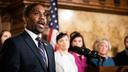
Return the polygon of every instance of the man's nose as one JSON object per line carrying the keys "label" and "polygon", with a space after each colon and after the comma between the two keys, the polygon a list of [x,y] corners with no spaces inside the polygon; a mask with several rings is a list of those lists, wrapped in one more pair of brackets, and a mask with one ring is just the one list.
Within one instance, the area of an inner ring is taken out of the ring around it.
{"label": "man's nose", "polygon": [[43,19],[45,19],[45,15],[44,14],[40,14],[40,18]]}
{"label": "man's nose", "polygon": [[45,14],[41,12],[42,13],[39,13],[40,18],[44,19],[46,16]]}
{"label": "man's nose", "polygon": [[46,22],[46,16],[44,14],[40,14],[40,20],[41,22],[46,23],[45,20]]}

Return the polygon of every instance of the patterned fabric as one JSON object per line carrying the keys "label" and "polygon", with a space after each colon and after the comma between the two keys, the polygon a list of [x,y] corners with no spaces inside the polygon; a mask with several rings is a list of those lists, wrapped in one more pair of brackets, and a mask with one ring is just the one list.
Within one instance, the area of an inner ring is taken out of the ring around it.
{"label": "patterned fabric", "polygon": [[57,9],[58,11],[57,6],[57,0],[51,0],[51,4],[50,15],[50,22],[49,26],[50,30],[49,33],[48,40],[53,47],[54,49],[56,45],[56,37],[59,31],[58,18],[58,13]]}
{"label": "patterned fabric", "polygon": [[47,56],[45,48],[43,43],[40,37],[37,37],[36,39],[38,42],[38,49],[40,53],[42,56],[43,61],[47,64],[45,65],[48,65],[47,61],[48,63],[47,58]]}

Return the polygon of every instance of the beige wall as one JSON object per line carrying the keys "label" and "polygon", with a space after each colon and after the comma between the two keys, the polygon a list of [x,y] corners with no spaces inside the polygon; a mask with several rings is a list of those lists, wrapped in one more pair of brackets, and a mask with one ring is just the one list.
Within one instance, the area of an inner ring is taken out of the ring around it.
{"label": "beige wall", "polygon": [[[0,33],[2,31],[2,27],[1,18],[1,14],[0,15]],[[1,13],[1,9],[0,12]]]}
{"label": "beige wall", "polygon": [[[120,51],[124,49],[123,40],[124,36],[128,33],[128,16],[113,14],[102,13],[94,12],[81,11],[75,10],[59,9],[59,21],[60,31],[65,32],[67,32],[69,34],[73,31],[78,31],[84,36],[85,42],[87,47],[91,49],[92,47],[93,42],[98,38],[105,37],[107,37],[110,41],[112,45],[112,52],[109,53],[111,56],[113,52],[114,51],[118,49],[118,51]],[[67,12],[69,13],[64,13]]]}

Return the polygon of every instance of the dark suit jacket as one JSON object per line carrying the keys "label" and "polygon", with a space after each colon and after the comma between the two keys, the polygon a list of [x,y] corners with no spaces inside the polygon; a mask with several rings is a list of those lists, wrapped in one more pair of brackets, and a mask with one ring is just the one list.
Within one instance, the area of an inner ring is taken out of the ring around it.
{"label": "dark suit jacket", "polygon": [[128,55],[126,55],[126,51],[124,49],[123,51],[117,54],[116,57],[114,57],[115,62],[117,66],[124,66],[128,65]]}
{"label": "dark suit jacket", "polygon": [[2,64],[1,62],[2,68],[1,66],[2,70],[3,71],[0,71],[1,72],[55,72],[55,66],[54,53],[53,49],[51,45],[45,41],[44,44],[45,42],[45,46],[48,57],[48,67],[46,67],[46,66],[41,58],[41,56],[37,49],[37,47],[35,43],[34,43],[32,39],[28,34],[28,33],[24,31],[24,32],[19,35],[9,39],[4,43],[2,51]]}

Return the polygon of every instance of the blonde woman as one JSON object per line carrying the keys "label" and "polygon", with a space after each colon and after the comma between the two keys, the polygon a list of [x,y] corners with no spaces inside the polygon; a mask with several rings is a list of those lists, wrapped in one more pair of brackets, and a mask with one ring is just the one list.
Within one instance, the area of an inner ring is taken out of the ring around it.
{"label": "blonde woman", "polygon": [[99,53],[97,54],[101,57],[97,58],[92,58],[91,61],[93,65],[98,66],[115,66],[115,64],[112,58],[108,56],[108,53],[110,49],[111,51],[111,46],[109,41],[105,38],[101,39],[99,39],[94,42],[93,49]]}

